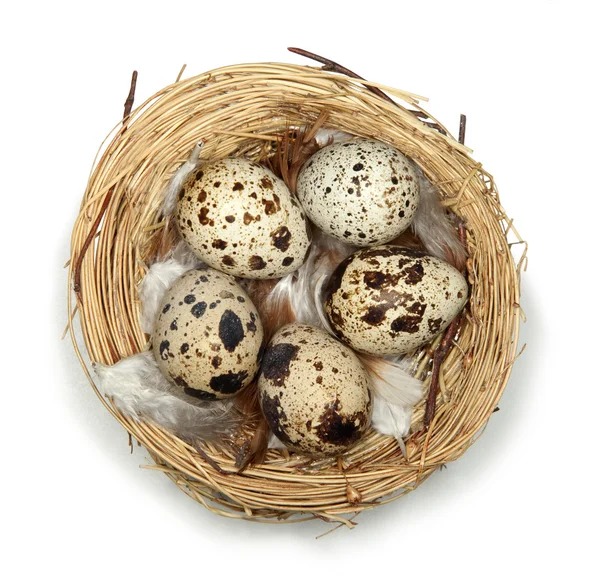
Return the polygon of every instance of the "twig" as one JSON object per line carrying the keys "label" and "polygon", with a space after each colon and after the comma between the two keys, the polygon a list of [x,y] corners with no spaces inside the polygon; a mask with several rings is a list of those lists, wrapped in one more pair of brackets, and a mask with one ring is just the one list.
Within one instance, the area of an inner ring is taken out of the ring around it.
{"label": "twig", "polygon": [[436,398],[439,386],[439,377],[441,366],[446,356],[449,351],[455,336],[457,332],[460,321],[460,317],[456,317],[449,325],[440,344],[434,354],[430,385],[427,398],[424,418],[423,429],[427,431],[435,415],[436,405]]}
{"label": "twig", "polygon": [[[311,52],[295,47],[288,47],[288,50],[293,53],[303,56],[323,64],[322,70],[342,74],[349,77],[365,81],[366,79],[345,67],[329,59],[323,57]],[[397,104],[391,98],[378,88],[365,84],[365,87],[376,95],[393,104]]]}
{"label": "twig", "polygon": [[466,116],[463,114],[461,114],[460,117],[459,131],[459,135],[458,139],[460,143],[464,145],[466,128]]}
{"label": "twig", "polygon": [[[429,390],[427,396],[423,427],[423,431],[427,431],[431,424],[435,415],[436,407],[436,399],[439,387],[439,377],[442,364],[451,347],[460,325],[463,316],[461,312],[459,316],[455,317],[448,327],[441,342],[436,350],[434,354]],[[461,114],[460,118],[459,137],[459,143],[464,144],[466,128],[466,116]],[[458,228],[459,238],[466,251],[466,228],[464,222],[460,222]]]}
{"label": "twig", "polygon": [[[355,79],[366,81],[363,77],[349,69],[329,59],[303,49],[294,47],[287,47],[290,52],[303,56],[323,64],[321,70],[342,74]],[[430,116],[416,109],[408,109],[408,111],[428,126],[436,130],[446,136],[446,131],[436,123],[425,120]],[[379,88],[364,84],[365,87],[374,94],[396,106],[400,106],[396,102],[381,90]]]}
{"label": "twig", "polygon": [[138,72],[134,70],[132,74],[130,89],[128,96],[124,104],[124,113],[123,117],[124,123],[125,126],[125,120],[129,118],[134,102],[137,79]]}
{"label": "twig", "polygon": [[[80,303],[81,303],[81,272],[83,260],[95,236],[101,221],[108,207],[110,201],[114,192],[115,186],[112,186],[108,191],[102,204],[100,211],[95,220],[81,249],[74,267],[74,271],[73,288]],[[125,130],[133,105],[138,73],[137,71],[133,71],[131,80],[129,93],[124,104],[123,124],[122,131]]]}

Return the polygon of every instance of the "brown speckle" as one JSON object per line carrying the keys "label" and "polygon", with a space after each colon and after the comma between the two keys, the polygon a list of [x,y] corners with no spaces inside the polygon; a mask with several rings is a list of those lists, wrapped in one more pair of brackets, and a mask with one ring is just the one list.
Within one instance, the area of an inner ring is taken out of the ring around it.
{"label": "brown speckle", "polygon": [[275,202],[266,199],[262,199],[262,203],[264,206],[265,214],[270,215],[275,214],[273,213],[277,212],[277,208]]}
{"label": "brown speckle", "polygon": [[428,327],[431,333],[435,333],[439,331],[442,322],[442,318],[437,318],[439,319],[429,319],[428,322]]}
{"label": "brown speckle", "polygon": [[419,326],[422,320],[422,317],[415,315],[405,315],[394,320],[391,324],[391,328],[394,333],[401,332],[411,333],[415,333],[419,331]]}
{"label": "brown speckle", "polygon": [[206,310],[207,306],[206,302],[202,301],[194,305],[191,309],[191,313],[195,318],[199,318],[203,316]]}
{"label": "brown speckle", "polygon": [[223,264],[229,267],[231,267],[235,266],[235,262],[233,258],[231,256],[227,255],[226,255],[222,257],[221,260]]}
{"label": "brown speckle", "polygon": [[284,422],[285,424],[288,420],[287,416],[282,407],[278,396],[270,397],[266,395],[262,395],[260,400],[261,404],[261,409],[270,428],[279,439],[285,443],[291,443],[291,440],[285,429]]}
{"label": "brown speckle", "polygon": [[245,225],[247,225],[255,221],[259,221],[261,217],[259,216],[261,215],[254,216],[248,212],[245,212],[243,217],[243,221]]}
{"label": "brown speckle", "polygon": [[248,371],[241,371],[237,373],[230,371],[226,374],[212,377],[210,381],[210,388],[216,392],[223,394],[233,394],[239,391],[243,386],[244,381],[248,375]]}
{"label": "brown speckle", "polygon": [[297,358],[299,347],[288,343],[280,343],[275,345],[267,347],[264,354],[261,368],[262,376],[270,381],[273,386],[284,386],[285,381],[290,373],[290,363]]}
{"label": "brown speckle", "polygon": [[[361,429],[366,423],[367,417],[366,413],[360,412],[350,415],[342,415],[340,409],[339,398],[334,403],[326,406],[325,411],[321,416],[320,423],[315,429],[317,436],[323,441],[334,445],[343,446],[349,445],[356,441],[360,438]],[[359,426],[355,425],[358,420]]]}
{"label": "brown speckle", "polygon": [[219,323],[219,337],[226,350],[230,352],[234,351],[235,349],[244,338],[244,331],[242,323],[238,315],[230,310],[228,309],[224,311]]}
{"label": "brown speckle", "polygon": [[195,389],[188,387],[184,387],[184,393],[187,395],[197,399],[204,400],[213,400],[217,399],[217,395],[211,392]]}
{"label": "brown speckle", "polygon": [[286,252],[290,245],[291,234],[287,226],[281,226],[275,231],[271,233],[271,239],[274,246],[281,251]]}
{"label": "brown speckle", "polygon": [[398,276],[385,273],[378,271],[368,271],[364,273],[363,280],[366,286],[372,289],[379,290],[391,286],[395,286],[398,282]]}
{"label": "brown speckle", "polygon": [[411,285],[415,285],[419,283],[423,278],[424,274],[424,270],[423,265],[421,261],[417,261],[412,266],[403,268],[399,276],[404,280],[406,284]]}
{"label": "brown speckle", "polygon": [[202,207],[198,215],[198,219],[201,225],[205,226],[205,225],[209,224],[210,220],[208,217],[209,209],[205,207]]}
{"label": "brown speckle", "polygon": [[372,326],[376,326],[381,324],[385,318],[387,311],[393,308],[393,304],[388,302],[377,305],[371,307],[361,316],[361,320]]}
{"label": "brown speckle", "polygon": [[258,270],[263,269],[267,265],[263,258],[259,256],[255,255],[250,257],[249,261],[249,265],[250,269],[254,270]]}
{"label": "brown speckle", "polygon": [[273,187],[273,183],[271,179],[267,176],[264,176],[260,181],[260,185],[265,189],[271,190]]}

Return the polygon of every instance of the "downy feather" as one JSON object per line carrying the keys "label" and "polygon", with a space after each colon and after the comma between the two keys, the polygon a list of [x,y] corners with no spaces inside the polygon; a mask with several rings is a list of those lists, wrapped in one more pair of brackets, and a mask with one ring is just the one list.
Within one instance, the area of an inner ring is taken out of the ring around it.
{"label": "downy feather", "polygon": [[98,378],[100,392],[113,400],[116,406],[123,414],[136,420],[150,419],[162,427],[188,441],[200,439],[214,441],[222,439],[235,433],[244,420],[242,413],[236,409],[232,400],[225,400],[217,402],[195,400],[195,405],[178,398],[181,393],[176,386],[167,380],[160,371],[151,351],[146,351],[121,360],[112,366],[96,363],[94,367]]}
{"label": "downy feather", "polygon": [[204,142],[201,140],[196,144],[189,157],[179,168],[175,174],[173,175],[166,188],[163,202],[162,211],[164,217],[170,216],[174,209],[180,190],[188,175],[193,171],[200,161],[200,155]]}
{"label": "downy feather", "polygon": [[441,203],[438,191],[424,176],[421,170],[417,168],[420,188],[420,200],[415,217],[412,223],[412,229],[414,233],[421,241],[428,252],[434,256],[445,260],[460,270],[464,270],[467,255],[458,235],[457,229],[454,225],[447,210]]}
{"label": "downy feather", "polygon": [[168,288],[185,272],[202,266],[201,262],[194,256],[185,243],[180,242],[175,248],[167,259],[155,263],[151,265],[139,286],[139,296],[141,304],[141,311],[140,322],[142,329],[145,333],[151,334],[159,311],[161,302]]}

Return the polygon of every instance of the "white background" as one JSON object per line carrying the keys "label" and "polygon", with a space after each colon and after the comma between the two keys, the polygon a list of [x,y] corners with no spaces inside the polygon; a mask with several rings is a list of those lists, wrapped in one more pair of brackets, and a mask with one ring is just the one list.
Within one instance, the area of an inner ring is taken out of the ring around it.
{"label": "white background", "polygon": [[[595,251],[598,232],[598,20],[590,2],[506,2],[487,9],[488,3],[353,3],[330,8],[323,2],[104,2],[29,2],[2,8],[0,41],[2,72],[0,123],[3,215],[0,234],[4,263],[1,311],[2,403],[2,567],[5,586],[59,585],[64,586],[254,585],[287,586],[391,584],[395,586],[595,585],[599,519],[595,479],[598,408],[598,259]],[[408,497],[360,516],[355,531],[341,530],[316,540],[328,527],[320,521],[301,525],[262,525],[219,518],[187,498],[163,475],[137,468],[148,461],[140,448],[130,456],[125,433],[100,404],[85,379],[68,341],[59,341],[67,319],[65,262],[69,256],[69,236],[97,146],[119,119],[133,69],[139,69],[137,103],[174,80],[183,62],[188,76],[231,63],[262,61],[309,62],[285,51],[291,44],[334,58],[368,78],[432,98],[426,108],[456,133],[460,112],[468,114],[467,143],[496,181],[505,207],[530,247],[529,267],[523,278],[523,303],[528,318],[521,335],[528,348],[517,363],[506,391],[484,435],[460,460],[434,476]]]}

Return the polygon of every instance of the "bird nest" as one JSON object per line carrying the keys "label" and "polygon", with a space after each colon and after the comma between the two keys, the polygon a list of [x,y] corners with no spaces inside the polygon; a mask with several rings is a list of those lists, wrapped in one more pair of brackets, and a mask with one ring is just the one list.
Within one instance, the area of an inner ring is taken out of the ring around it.
{"label": "bird nest", "polygon": [[[92,171],[72,234],[69,295],[70,329],[76,352],[100,400],[131,436],[147,449],[158,470],[164,472],[181,490],[213,512],[226,516],[269,522],[299,521],[315,517],[352,526],[356,513],[388,502],[414,489],[439,467],[460,457],[477,438],[497,406],[516,357],[521,310],[519,304],[519,275],[526,261],[526,248],[502,207],[492,177],[470,155],[470,151],[418,105],[422,98],[362,79],[334,63],[324,60],[325,68],[269,63],[246,64],[222,68],[170,84],[132,111],[134,78],[124,119],[112,133]],[[441,195],[443,204],[460,219],[468,254],[467,271],[471,289],[469,303],[459,320],[430,344],[411,355],[415,372],[431,388],[429,396],[416,406],[405,452],[394,438],[371,431],[341,458],[317,460],[269,449],[264,462],[237,472],[234,454],[208,443],[194,447],[158,426],[123,416],[111,401],[100,394],[75,334],[76,313],[89,361],[110,364],[148,348],[147,337],[140,328],[138,287],[150,264],[172,245],[172,229],[160,213],[165,186],[200,138],[204,140],[203,156],[216,158],[234,155],[261,160],[270,154],[285,130],[312,124],[326,110],[328,127],[391,144],[416,162]],[[511,247],[523,243],[523,254],[516,264]]]}

